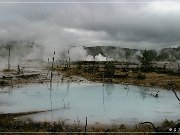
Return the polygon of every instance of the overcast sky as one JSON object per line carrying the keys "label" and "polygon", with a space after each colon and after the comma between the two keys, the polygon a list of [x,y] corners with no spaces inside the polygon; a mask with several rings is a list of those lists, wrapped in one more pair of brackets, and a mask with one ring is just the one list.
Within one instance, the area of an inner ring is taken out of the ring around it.
{"label": "overcast sky", "polygon": [[[32,40],[46,46],[50,46],[55,49],[64,48],[68,46],[79,45],[116,45],[124,47],[139,48],[158,48],[172,46],[180,44],[180,2],[175,0],[171,1],[154,1],[150,0],[142,1],[146,3],[139,3],[141,0],[137,3],[133,0],[133,3],[48,3],[5,3],[0,3],[0,40]],[[34,1],[36,0],[22,0],[23,2]],[[107,2],[118,2],[117,0],[111,1]],[[48,0],[37,0],[40,2]],[[124,2],[129,2],[131,1],[124,0]],[[16,0],[11,0],[12,2]]]}

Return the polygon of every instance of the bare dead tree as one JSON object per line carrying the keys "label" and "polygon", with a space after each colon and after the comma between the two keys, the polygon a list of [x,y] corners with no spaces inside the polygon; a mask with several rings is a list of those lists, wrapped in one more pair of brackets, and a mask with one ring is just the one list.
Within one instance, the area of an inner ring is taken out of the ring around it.
{"label": "bare dead tree", "polygon": [[180,71],[180,65],[178,63],[178,71]]}
{"label": "bare dead tree", "polygon": [[68,61],[69,59],[68,63],[68,67],[70,70],[70,60],[71,62],[70,58],[70,54],[68,49]]}
{"label": "bare dead tree", "polygon": [[156,127],[152,122],[146,121],[147,122],[143,122],[139,124],[150,124],[153,128],[155,132],[154,134],[159,134],[157,135],[161,134],[165,135],[163,134],[172,134],[170,135],[176,134],[174,135],[178,134],[179,131],[178,131],[180,124],[180,123],[178,123],[172,126],[171,129],[173,130],[168,129],[170,128],[165,128],[165,130],[162,126],[162,130],[160,127]]}
{"label": "bare dead tree", "polygon": [[8,69],[10,69],[10,60],[11,50],[13,43],[14,42],[11,42],[7,44],[8,54]]}
{"label": "bare dead tree", "polygon": [[177,95],[176,91],[172,88],[171,90],[173,91],[175,95],[179,102],[180,102],[180,99]]}
{"label": "bare dead tree", "polygon": [[172,90],[176,97],[179,102],[180,102],[180,99],[177,94],[175,90],[174,89],[174,82],[171,80],[168,85],[169,85],[170,90]]}
{"label": "bare dead tree", "polygon": [[8,49],[9,50],[8,53],[9,51],[8,60],[8,69],[10,69],[10,46]]}
{"label": "bare dead tree", "polygon": [[52,90],[52,80],[53,74],[54,62],[55,52],[54,50],[54,55],[52,59],[52,64],[50,78],[50,99],[51,109],[52,121],[53,119],[53,112],[52,109],[53,111],[52,102],[51,92]]}
{"label": "bare dead tree", "polygon": [[153,128],[155,132],[159,132],[159,131],[152,122],[143,122],[139,124],[148,124],[152,125]]}
{"label": "bare dead tree", "polygon": [[83,134],[86,134],[87,130],[87,116],[86,118],[85,129],[85,133]]}
{"label": "bare dead tree", "polygon": [[51,59],[53,60],[52,63],[51,73],[50,82],[52,83],[53,70],[54,62],[54,57]]}

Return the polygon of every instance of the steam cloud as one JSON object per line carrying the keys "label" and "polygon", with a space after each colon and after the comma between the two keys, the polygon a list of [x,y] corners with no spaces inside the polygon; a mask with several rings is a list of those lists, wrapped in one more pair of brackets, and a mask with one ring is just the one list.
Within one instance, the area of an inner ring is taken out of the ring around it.
{"label": "steam cloud", "polygon": [[[27,58],[31,58],[40,57],[44,60],[52,56],[55,50],[57,59],[61,57],[66,50],[70,50],[71,59],[75,60],[80,59],[88,60],[91,59],[104,59],[100,54],[95,58],[89,57],[82,47],[72,48],[72,46],[82,46],[111,45],[134,48],[159,48],[179,45],[180,41],[180,5],[175,3],[179,0],[170,0],[168,1],[164,1],[157,3],[140,3],[142,4],[135,3],[131,4],[127,3],[112,4],[114,3],[106,4],[96,4],[98,3],[90,4],[78,3],[74,4],[64,3],[59,4],[55,3],[48,4],[44,3],[38,4],[14,4],[0,4],[0,48],[4,45],[2,42],[6,42],[14,40],[23,41],[35,41],[36,44],[41,47],[29,51]],[[2,57],[5,52],[1,50],[0,58],[1,64],[4,61]],[[149,2],[156,2],[158,1],[152,0]],[[18,0],[10,0],[14,2]],[[43,53],[43,57],[39,55]],[[40,3],[43,0],[39,0]],[[74,0],[70,1],[74,3]]]}

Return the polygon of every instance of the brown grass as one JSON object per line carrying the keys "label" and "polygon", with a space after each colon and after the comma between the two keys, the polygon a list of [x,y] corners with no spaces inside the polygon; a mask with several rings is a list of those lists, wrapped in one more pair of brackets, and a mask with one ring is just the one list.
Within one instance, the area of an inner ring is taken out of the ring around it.
{"label": "brown grass", "polygon": [[[65,135],[67,131],[68,132],[75,132],[75,134],[84,134],[84,129],[85,125],[84,125],[79,121],[75,121],[74,123],[70,124],[68,124],[64,122],[39,122],[35,122],[29,119],[29,120],[24,121],[20,121],[16,119],[14,119],[18,116],[34,113],[37,113],[35,112],[27,112],[27,113],[7,114],[0,114],[0,131],[1,133],[6,132],[38,132],[36,133],[43,132],[52,132],[54,133],[59,132],[63,132]],[[86,134],[95,134],[99,133],[103,134],[108,133],[112,133],[121,132],[121,134],[127,134],[129,135],[133,133],[131,132],[135,132],[140,135],[155,133],[153,126],[149,124],[142,124],[138,123],[133,126],[129,127],[129,126],[123,124],[117,125],[112,125],[108,126],[96,124],[94,125],[88,125],[87,130],[88,133]],[[162,123],[157,126],[156,124],[156,128],[157,127],[159,131],[168,131],[169,128],[173,128],[176,126],[175,122],[166,120],[165,119]]]}
{"label": "brown grass", "polygon": [[[169,89],[169,85],[168,87],[169,82],[173,81],[174,87],[176,90],[180,90],[180,78],[179,76],[175,76],[167,74],[162,74],[153,72],[145,73],[140,73],[142,72],[135,73],[131,71],[127,72],[124,72],[120,70],[116,70],[115,74],[118,75],[122,75],[126,73],[128,74],[128,77],[126,78],[118,77],[120,78],[104,78],[105,83],[106,82],[108,82],[111,80],[112,83],[124,83],[136,85],[141,86],[158,87],[162,88]],[[63,68],[58,68],[57,71],[60,72],[64,73],[67,76],[75,75],[84,77],[85,78],[90,81],[101,82],[103,82],[103,76],[99,76],[100,71],[101,71],[102,74],[103,69],[101,69],[97,72],[92,73],[84,72],[83,70],[79,70],[76,68],[72,68],[67,71],[63,71]],[[139,79],[136,77],[140,74],[144,74],[145,75],[145,79]]]}

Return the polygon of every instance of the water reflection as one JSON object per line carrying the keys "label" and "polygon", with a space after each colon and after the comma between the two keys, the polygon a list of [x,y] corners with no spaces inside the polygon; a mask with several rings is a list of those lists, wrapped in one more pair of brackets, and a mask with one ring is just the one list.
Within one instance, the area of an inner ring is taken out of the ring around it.
{"label": "water reflection", "polygon": [[106,92],[108,96],[112,95],[114,88],[114,84],[108,84],[110,83],[104,85],[105,89]]}
{"label": "water reflection", "polygon": [[67,89],[65,94],[61,102],[63,103],[63,105],[64,109],[69,108],[69,101],[65,102],[65,100],[68,96],[69,98],[70,88],[70,80],[68,80],[67,85]]}
{"label": "water reflection", "polygon": [[151,91],[149,87],[139,87],[139,90],[138,90],[141,98],[144,100],[147,98],[152,98],[158,100],[159,96],[159,90],[154,89],[154,91]]}
{"label": "water reflection", "polygon": [[124,99],[124,100],[128,97],[129,91],[129,86],[128,85],[124,85],[124,89],[127,91],[125,96]]}
{"label": "water reflection", "polygon": [[149,88],[145,87],[140,87],[139,90],[140,97],[141,97],[144,101],[145,97],[146,99],[149,92]]}
{"label": "water reflection", "polygon": [[49,88],[47,83],[47,88],[49,89],[49,93],[50,105],[51,114],[51,118],[53,121],[53,107],[52,96],[52,92],[51,94],[52,90],[52,81],[49,82]]}
{"label": "water reflection", "polygon": [[[105,107],[105,96],[107,101],[107,98],[111,98],[110,97],[113,93],[114,88],[114,84],[106,83],[108,84],[103,84],[103,104],[104,112],[106,110]],[[107,94],[107,96],[104,95]],[[105,92],[106,92],[106,93],[105,94]]]}

